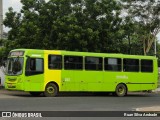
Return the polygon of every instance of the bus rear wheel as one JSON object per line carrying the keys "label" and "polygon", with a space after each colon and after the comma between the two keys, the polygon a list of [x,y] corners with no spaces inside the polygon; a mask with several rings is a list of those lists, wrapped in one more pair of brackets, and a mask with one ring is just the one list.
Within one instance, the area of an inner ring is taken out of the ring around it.
{"label": "bus rear wheel", "polygon": [[48,84],[47,84],[45,89],[44,96],[49,97],[55,97],[58,93],[58,88],[54,83],[50,83]]}
{"label": "bus rear wheel", "polygon": [[39,95],[43,92],[31,92],[29,93],[33,96],[41,96]]}
{"label": "bus rear wheel", "polygon": [[127,93],[127,89],[125,85],[123,84],[118,84],[116,88],[115,94],[120,97],[122,97],[126,95]]}

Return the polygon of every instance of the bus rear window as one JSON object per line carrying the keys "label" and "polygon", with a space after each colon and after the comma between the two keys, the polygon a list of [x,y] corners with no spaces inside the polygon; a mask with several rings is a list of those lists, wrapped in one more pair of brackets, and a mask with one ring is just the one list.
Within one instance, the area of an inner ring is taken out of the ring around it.
{"label": "bus rear window", "polygon": [[153,72],[153,60],[141,60],[141,72]]}

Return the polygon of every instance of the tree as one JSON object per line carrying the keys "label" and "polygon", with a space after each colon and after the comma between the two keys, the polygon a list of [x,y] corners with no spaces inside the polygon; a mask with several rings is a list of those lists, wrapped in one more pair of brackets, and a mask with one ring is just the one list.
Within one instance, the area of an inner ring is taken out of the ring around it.
{"label": "tree", "polygon": [[131,17],[134,23],[138,24],[138,28],[136,30],[135,28],[136,34],[137,34],[140,41],[141,42],[143,43],[143,51],[145,56],[150,50],[154,41],[156,40],[156,36],[160,31],[160,1],[158,0],[126,0],[122,0],[124,5],[124,9],[125,9],[129,17]]}
{"label": "tree", "polygon": [[48,49],[58,49],[71,50],[81,51],[104,52],[120,52],[119,46],[122,42],[121,38],[122,34],[121,25],[122,19],[119,17],[121,9],[120,3],[115,0],[65,0],[51,0],[47,2],[44,0],[21,0],[23,6],[20,13],[13,12],[13,9],[10,9],[6,16],[4,23],[6,26],[11,28],[11,31],[9,33],[9,40],[15,41],[15,47],[31,48]]}
{"label": "tree", "polygon": [[11,28],[11,29],[8,34],[8,38],[9,40],[13,40],[17,39],[19,30],[18,29],[20,26],[20,20],[21,14],[19,13],[14,12],[13,10],[14,9],[10,7],[8,10],[10,11],[7,13],[6,12],[6,17],[3,23],[4,23],[4,25],[10,28]]}

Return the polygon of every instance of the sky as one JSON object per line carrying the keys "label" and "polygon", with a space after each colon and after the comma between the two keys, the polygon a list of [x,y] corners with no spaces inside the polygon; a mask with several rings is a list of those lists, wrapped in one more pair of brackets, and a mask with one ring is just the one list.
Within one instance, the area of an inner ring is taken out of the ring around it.
{"label": "sky", "polygon": [[[21,2],[19,1],[21,0],[3,0],[3,18],[5,18],[5,14],[8,10],[9,7],[12,7],[15,11],[19,12],[22,6]],[[4,30],[6,33],[9,29],[5,27],[4,26]],[[160,43],[160,32],[157,36]],[[48,1],[49,0],[47,0],[47,1]]]}
{"label": "sky", "polygon": [[[21,0],[3,0],[3,20],[5,17],[5,13],[8,12],[8,8],[11,7],[16,11],[19,12],[22,6],[21,2],[19,1]],[[9,29],[4,26],[4,28],[3,28],[6,33]]]}

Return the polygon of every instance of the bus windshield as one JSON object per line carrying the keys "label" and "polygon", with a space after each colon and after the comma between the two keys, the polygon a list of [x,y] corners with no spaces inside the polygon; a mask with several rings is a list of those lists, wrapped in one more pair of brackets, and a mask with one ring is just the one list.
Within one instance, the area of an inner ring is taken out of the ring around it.
{"label": "bus windshield", "polygon": [[21,57],[16,57],[14,58],[8,58],[7,62],[7,66],[6,73],[9,75],[18,75],[22,74],[23,62],[23,58]]}

